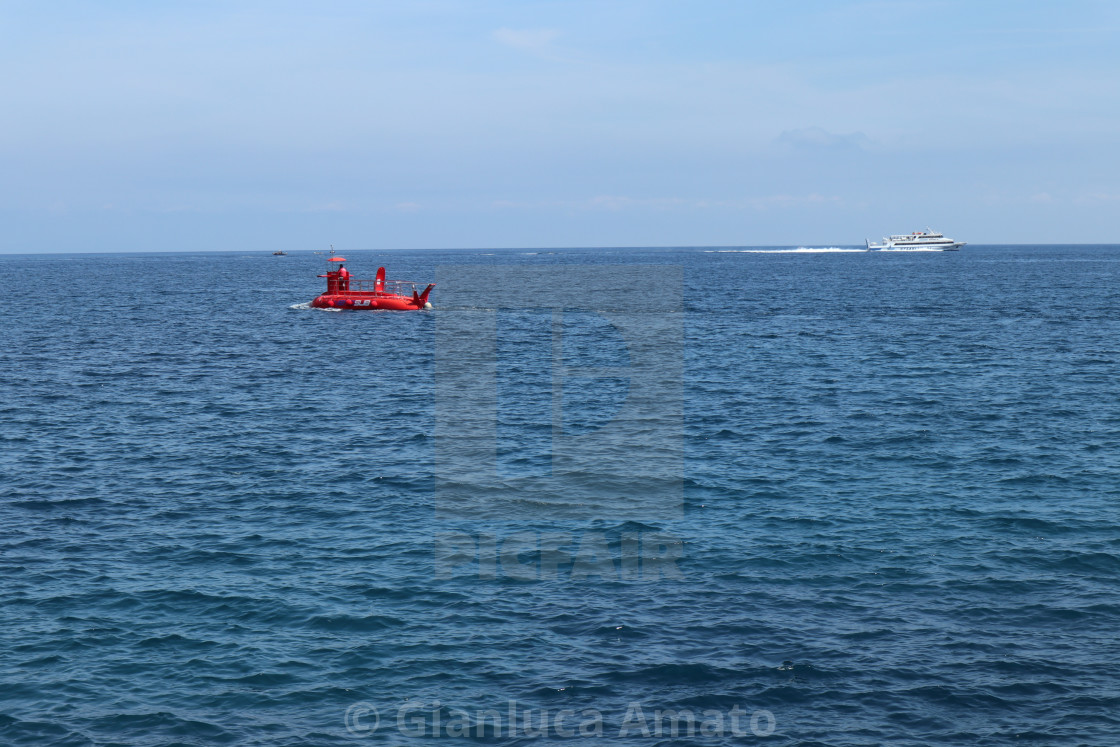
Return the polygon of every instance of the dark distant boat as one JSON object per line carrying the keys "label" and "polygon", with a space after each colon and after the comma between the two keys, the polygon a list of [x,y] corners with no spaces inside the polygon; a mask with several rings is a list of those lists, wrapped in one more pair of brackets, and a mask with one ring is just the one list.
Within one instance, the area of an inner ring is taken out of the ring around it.
{"label": "dark distant boat", "polygon": [[276,251],[272,252],[273,256],[287,256],[287,253],[283,251]]}
{"label": "dark distant boat", "polygon": [[948,251],[958,251],[967,242],[959,242],[945,236],[941,233],[935,232],[927,228],[927,231],[901,235],[894,235],[884,238],[882,244],[874,244],[867,240],[866,245],[868,250],[916,250],[920,249]]}

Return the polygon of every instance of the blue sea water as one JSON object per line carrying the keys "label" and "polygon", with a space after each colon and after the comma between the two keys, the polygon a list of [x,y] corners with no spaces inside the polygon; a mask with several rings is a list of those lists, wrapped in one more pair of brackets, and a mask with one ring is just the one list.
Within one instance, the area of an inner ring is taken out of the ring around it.
{"label": "blue sea water", "polygon": [[[0,743],[16,745],[325,745],[474,741],[488,744],[1113,745],[1120,726],[1120,529],[1120,246],[969,246],[959,253],[664,249],[351,253],[349,267],[359,277],[387,264],[390,276],[427,282],[446,266],[554,268],[635,266],[681,268],[683,301],[673,313],[683,334],[663,350],[680,361],[680,509],[641,522],[592,507],[583,518],[555,517],[547,509],[486,517],[465,528],[437,512],[437,482],[449,477],[507,499],[518,475],[548,471],[557,413],[575,433],[617,413],[628,394],[625,374],[592,380],[555,405],[554,366],[576,356],[620,369],[629,364],[616,335],[593,313],[641,298],[641,286],[586,294],[587,314],[570,314],[574,349],[550,347],[557,317],[477,299],[497,319],[495,420],[502,452],[497,476],[438,475],[439,396],[450,394],[438,340],[440,322],[471,311],[455,304],[420,313],[328,312],[298,307],[319,293],[322,256],[239,253],[0,256]],[[628,570],[647,563],[648,540],[664,562],[651,578]],[[678,712],[676,737],[657,710]],[[685,710],[707,723],[688,734]],[[595,546],[610,554],[586,573]]]}

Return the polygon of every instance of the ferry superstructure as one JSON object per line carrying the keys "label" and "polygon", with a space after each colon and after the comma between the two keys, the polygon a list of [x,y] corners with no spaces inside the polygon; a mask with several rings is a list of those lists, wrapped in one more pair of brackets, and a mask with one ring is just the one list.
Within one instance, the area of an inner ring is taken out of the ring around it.
{"label": "ferry superstructure", "polygon": [[945,236],[941,233],[932,231],[928,227],[926,231],[917,231],[909,234],[893,235],[883,238],[883,242],[879,244],[874,244],[867,240],[866,245],[868,250],[888,250],[892,249],[901,250],[927,249],[928,250],[957,251],[967,242],[959,242]]}

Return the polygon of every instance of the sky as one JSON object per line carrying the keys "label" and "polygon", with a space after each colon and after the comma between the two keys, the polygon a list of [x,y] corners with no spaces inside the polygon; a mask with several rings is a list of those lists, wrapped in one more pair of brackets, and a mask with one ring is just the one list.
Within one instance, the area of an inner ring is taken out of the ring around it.
{"label": "sky", "polygon": [[419,0],[383,2],[376,0],[165,0],[0,0],[0,252],[257,250],[642,246],[843,245],[929,227],[970,243],[1120,243],[1120,10],[1116,0],[676,0]]}

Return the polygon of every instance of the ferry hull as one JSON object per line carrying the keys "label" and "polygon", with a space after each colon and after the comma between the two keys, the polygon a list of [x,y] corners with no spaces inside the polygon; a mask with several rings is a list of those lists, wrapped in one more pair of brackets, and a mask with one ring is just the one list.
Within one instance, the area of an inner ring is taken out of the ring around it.
{"label": "ferry hull", "polygon": [[959,251],[960,247],[964,246],[967,242],[956,242],[951,244],[897,244],[893,243],[881,244],[867,244],[867,249],[871,251],[895,250],[898,251],[913,250],[936,251]]}

